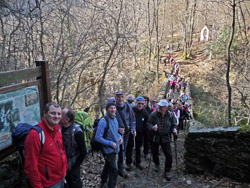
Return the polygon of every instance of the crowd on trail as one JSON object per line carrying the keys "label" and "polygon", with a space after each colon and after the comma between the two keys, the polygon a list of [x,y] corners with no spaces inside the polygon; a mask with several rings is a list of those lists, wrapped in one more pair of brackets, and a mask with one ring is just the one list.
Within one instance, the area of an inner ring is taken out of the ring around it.
{"label": "crowd on trail", "polygon": [[[125,96],[125,92],[120,90],[116,92],[114,96],[107,99],[105,116],[100,119],[95,119],[93,134],[87,135],[86,124],[91,124],[92,120],[88,114],[89,107],[82,111],[75,111],[69,107],[61,108],[57,103],[49,103],[45,105],[44,116],[38,125],[29,127],[26,123],[20,123],[15,129],[12,136],[15,143],[18,143],[17,138],[18,134],[23,133],[26,125],[26,137],[19,149],[26,150],[23,156],[24,164],[24,170],[28,178],[31,187],[38,188],[60,188],[65,187],[76,188],[84,187],[81,181],[80,174],[80,166],[89,151],[89,144],[92,151],[101,151],[105,160],[105,162],[101,176],[101,187],[107,187],[112,188],[116,186],[118,175],[124,178],[128,178],[128,172],[134,169],[144,170],[147,168],[141,164],[142,152],[143,147],[143,157],[151,162],[151,157],[155,166],[154,171],[160,172],[162,167],[164,178],[170,181],[173,175],[171,171],[172,166],[171,139],[177,140],[179,131],[184,128],[184,124],[185,120],[191,118],[187,101],[191,98],[186,93],[187,82],[183,76],[179,75],[179,65],[169,53],[169,62],[171,66],[170,74],[165,74],[170,82],[170,90],[159,102],[157,98],[150,99],[146,96],[139,96],[135,98],[132,94]],[[163,152],[165,157],[165,164],[160,166],[159,153],[160,148]],[[176,99],[175,96],[180,90],[181,93]]]}

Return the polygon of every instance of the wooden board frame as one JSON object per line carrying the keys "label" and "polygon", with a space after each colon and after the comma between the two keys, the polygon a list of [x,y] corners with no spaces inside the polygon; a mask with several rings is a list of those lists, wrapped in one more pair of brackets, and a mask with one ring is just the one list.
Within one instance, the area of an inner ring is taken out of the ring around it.
{"label": "wooden board frame", "polygon": [[[14,71],[0,72],[0,93],[4,93],[13,91],[32,86],[38,86],[39,93],[40,111],[40,115],[42,118],[45,105],[46,104],[51,101],[50,85],[49,66],[47,61],[36,61],[36,66],[37,67],[20,70]],[[0,160],[4,159],[5,158],[9,155],[16,151],[16,147],[12,145],[0,151]]]}

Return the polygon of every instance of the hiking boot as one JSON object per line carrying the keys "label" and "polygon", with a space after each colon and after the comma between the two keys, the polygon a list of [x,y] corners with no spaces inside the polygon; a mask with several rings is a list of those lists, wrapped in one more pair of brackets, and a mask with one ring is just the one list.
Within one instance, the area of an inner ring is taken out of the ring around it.
{"label": "hiking boot", "polygon": [[160,165],[155,165],[154,171],[157,172],[161,171],[160,170]]}
{"label": "hiking boot", "polygon": [[165,172],[164,175],[165,179],[169,181],[170,181],[173,176],[172,172]]}
{"label": "hiking boot", "polygon": [[108,188],[108,186],[106,182],[105,183],[101,183],[100,188]]}
{"label": "hiking boot", "polygon": [[143,166],[140,164],[136,164],[136,167],[141,170],[143,170]]}
{"label": "hiking boot", "polygon": [[144,154],[144,158],[148,160],[150,159],[150,155],[148,154]]}
{"label": "hiking boot", "polygon": [[124,171],[122,172],[118,172],[118,176],[119,175],[124,178],[127,179],[128,178],[128,174]]}
{"label": "hiking boot", "polygon": [[126,171],[132,171],[132,165],[130,164],[125,165],[127,166]]}

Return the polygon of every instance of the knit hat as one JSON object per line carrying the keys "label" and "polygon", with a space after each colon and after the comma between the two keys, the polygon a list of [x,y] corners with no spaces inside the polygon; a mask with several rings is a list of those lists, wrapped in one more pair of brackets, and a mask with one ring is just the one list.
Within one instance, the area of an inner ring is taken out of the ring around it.
{"label": "knit hat", "polygon": [[130,94],[127,96],[127,101],[129,101],[133,102],[135,99],[134,95]]}
{"label": "knit hat", "polygon": [[111,98],[107,98],[106,110],[111,106],[116,106],[116,102],[115,97],[109,97]]}
{"label": "knit hat", "polygon": [[168,102],[168,106],[174,107],[172,106],[174,105],[170,102],[169,104]]}
{"label": "knit hat", "polygon": [[136,99],[136,102],[139,102],[140,101],[145,103],[145,101],[144,97],[140,96],[139,95]]}
{"label": "knit hat", "polygon": [[153,98],[152,97],[151,102],[158,102],[157,98]]}

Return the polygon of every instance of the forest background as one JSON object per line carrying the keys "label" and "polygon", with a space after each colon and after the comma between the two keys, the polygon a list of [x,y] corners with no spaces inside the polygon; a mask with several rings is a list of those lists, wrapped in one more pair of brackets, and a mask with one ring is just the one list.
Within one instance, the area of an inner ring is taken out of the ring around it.
{"label": "forest background", "polygon": [[[150,0],[50,0],[0,0],[0,71],[16,70],[35,66],[35,60],[47,60],[50,66],[51,88],[53,100],[63,106],[70,106],[75,109],[84,109],[87,105],[92,107],[90,113],[94,116],[100,116],[104,110],[106,98],[113,95],[119,89],[124,90],[127,94],[157,96],[157,92],[164,77],[161,61],[167,55],[166,50],[163,54],[162,46],[172,44],[176,47],[178,42],[182,50],[173,52],[180,64],[181,72],[188,80],[191,86],[191,91],[194,102],[193,110],[195,119],[199,120],[206,126],[228,126],[228,104],[230,99],[232,115],[231,123],[249,128],[250,114],[250,102],[249,98],[250,88],[250,57],[249,34],[246,29],[250,26],[250,0]],[[211,40],[206,43],[199,42],[200,32],[204,26],[209,27],[211,34]],[[228,85],[231,89],[230,96]]]}

